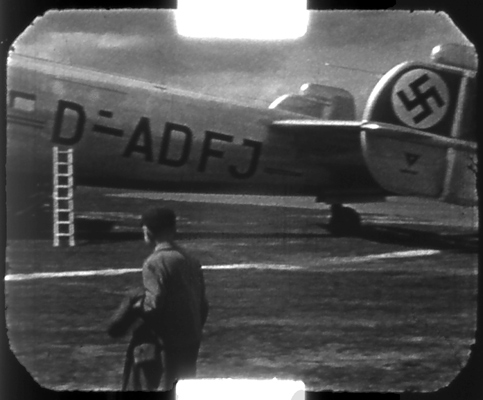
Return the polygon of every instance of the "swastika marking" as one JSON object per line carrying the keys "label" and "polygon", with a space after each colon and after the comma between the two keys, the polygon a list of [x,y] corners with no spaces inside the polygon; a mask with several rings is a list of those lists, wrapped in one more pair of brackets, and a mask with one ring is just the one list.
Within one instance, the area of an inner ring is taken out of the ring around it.
{"label": "swastika marking", "polygon": [[449,102],[449,92],[446,84],[442,78],[437,74],[429,70],[423,69],[413,69],[402,75],[396,83],[393,89],[391,99],[393,108],[400,121],[410,127],[421,129],[426,129],[432,127],[442,120],[448,110]]}

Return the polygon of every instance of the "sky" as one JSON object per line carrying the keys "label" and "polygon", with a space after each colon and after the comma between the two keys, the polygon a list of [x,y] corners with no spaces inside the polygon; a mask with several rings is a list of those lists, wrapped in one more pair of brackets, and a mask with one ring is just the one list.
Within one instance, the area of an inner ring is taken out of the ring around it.
{"label": "sky", "polygon": [[109,11],[91,10],[87,11],[55,11],[38,18],[14,43],[14,51],[73,65],[87,67],[146,80],[166,86],[199,92],[248,104],[266,107],[280,95],[297,92],[302,84],[309,82],[335,86],[348,90],[355,96],[359,114],[378,79],[396,64],[410,60],[428,61],[433,46],[444,43],[469,43],[444,13],[428,12],[388,11],[311,11],[307,33],[302,38],[276,41],[257,41],[229,39],[206,40],[182,37],[176,33],[174,10],[141,10]]}

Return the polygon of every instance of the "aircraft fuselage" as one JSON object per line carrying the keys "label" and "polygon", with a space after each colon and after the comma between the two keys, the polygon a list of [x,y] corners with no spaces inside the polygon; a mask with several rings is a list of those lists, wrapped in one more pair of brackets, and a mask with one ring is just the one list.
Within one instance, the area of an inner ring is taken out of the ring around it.
{"label": "aircraft fuselage", "polygon": [[87,184],[126,187],[143,187],[148,189],[211,192],[327,196],[336,192],[338,197],[376,195],[383,193],[371,177],[364,163],[358,138],[345,139],[329,145],[300,147],[272,130],[271,123],[275,120],[291,118],[294,114],[287,111],[235,104],[219,99],[184,91],[171,89],[152,83],[14,54],[9,59],[8,90],[8,102],[7,175],[19,180],[22,175],[35,175],[37,179],[51,179],[53,146],[74,148],[75,180],[77,184]]}

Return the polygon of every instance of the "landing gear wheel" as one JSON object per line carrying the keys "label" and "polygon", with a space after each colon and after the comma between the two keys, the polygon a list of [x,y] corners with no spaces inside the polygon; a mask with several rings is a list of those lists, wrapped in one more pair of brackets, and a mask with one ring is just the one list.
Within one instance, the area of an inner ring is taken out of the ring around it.
{"label": "landing gear wheel", "polygon": [[336,236],[349,236],[356,235],[360,232],[361,226],[361,222],[359,214],[353,209],[349,207],[342,206],[341,204],[332,204],[331,207],[331,217],[329,222],[328,227],[329,232]]}

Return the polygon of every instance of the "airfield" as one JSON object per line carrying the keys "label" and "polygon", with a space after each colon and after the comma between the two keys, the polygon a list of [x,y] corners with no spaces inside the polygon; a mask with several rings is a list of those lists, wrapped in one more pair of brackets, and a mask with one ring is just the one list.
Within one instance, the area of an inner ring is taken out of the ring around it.
{"label": "airfield", "polygon": [[42,386],[59,390],[119,390],[128,337],[113,341],[106,333],[107,321],[127,290],[141,284],[140,266],[151,250],[142,241],[138,216],[147,207],[157,205],[172,207],[178,214],[179,243],[191,251],[203,264],[210,309],[198,362],[198,378],[271,378],[304,380],[307,390],[382,391],[433,391],[448,384],[466,363],[474,337],[476,315],[478,252],[477,210],[412,199],[390,199],[387,203],[355,204],[365,225],[359,236],[335,238],[325,228],[329,218],[328,206],[307,198],[287,198],[172,194],[80,187],[76,190],[77,242],[75,247],[54,248],[48,234],[20,238],[11,236],[7,240],[6,300],[8,333],[11,347],[19,360]]}

